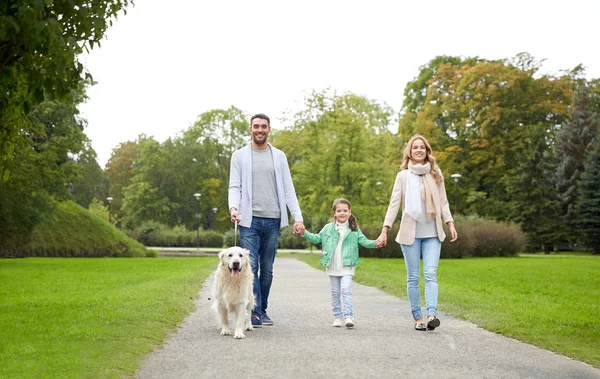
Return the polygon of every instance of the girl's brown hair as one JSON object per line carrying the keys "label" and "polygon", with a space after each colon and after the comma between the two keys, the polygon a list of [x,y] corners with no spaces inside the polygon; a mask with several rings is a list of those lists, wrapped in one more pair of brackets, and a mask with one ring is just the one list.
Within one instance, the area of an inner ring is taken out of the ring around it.
{"label": "girl's brown hair", "polygon": [[[339,204],[346,204],[351,212],[351,205],[349,201],[343,198],[337,198],[333,203],[332,210],[332,214],[335,221],[335,213],[336,209]],[[350,215],[349,219],[348,220],[350,229],[353,231],[357,231],[358,227],[356,219],[354,215]]]}
{"label": "girl's brown hair", "polygon": [[430,172],[438,185],[443,181],[443,177],[440,169],[438,166],[435,158],[432,154],[432,149],[429,143],[426,138],[421,135],[416,134],[412,136],[408,142],[403,154],[401,169],[408,169],[408,165],[409,161],[412,157],[411,153],[412,151],[412,146],[415,140],[420,139],[422,140],[426,147],[426,154],[425,161],[430,163],[431,167],[431,171]]}

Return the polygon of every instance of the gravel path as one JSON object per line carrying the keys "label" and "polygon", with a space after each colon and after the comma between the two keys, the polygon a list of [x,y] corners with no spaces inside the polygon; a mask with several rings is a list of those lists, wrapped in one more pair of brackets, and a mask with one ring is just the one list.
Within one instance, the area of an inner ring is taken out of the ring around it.
{"label": "gravel path", "polygon": [[274,267],[274,279],[268,312],[276,325],[247,332],[245,340],[236,340],[229,336],[220,336],[215,318],[210,309],[211,275],[204,285],[197,301],[197,308],[168,339],[163,347],[147,356],[136,374],[137,378],[265,378],[497,378],[600,378],[600,370],[586,364],[484,330],[471,323],[455,319],[443,313],[437,314],[442,322],[441,327],[432,332],[419,332],[414,330],[407,302],[386,294],[379,290],[353,283],[353,294],[356,325],[353,329],[333,328],[329,291],[329,281],[325,273],[293,258],[277,258]]}

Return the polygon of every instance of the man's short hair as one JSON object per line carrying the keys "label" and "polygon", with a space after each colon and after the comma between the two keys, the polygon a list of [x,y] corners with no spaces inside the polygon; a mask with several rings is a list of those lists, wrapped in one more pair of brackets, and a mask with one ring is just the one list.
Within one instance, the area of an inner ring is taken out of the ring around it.
{"label": "man's short hair", "polygon": [[269,117],[264,114],[260,113],[259,113],[252,116],[250,121],[252,126],[252,122],[255,118],[266,119],[270,128],[270,121]]}

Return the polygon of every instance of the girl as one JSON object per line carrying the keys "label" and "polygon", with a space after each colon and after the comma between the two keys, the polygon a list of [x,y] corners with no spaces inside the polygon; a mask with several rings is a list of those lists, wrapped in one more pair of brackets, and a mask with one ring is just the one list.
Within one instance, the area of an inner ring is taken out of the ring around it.
{"label": "girl", "polygon": [[[374,240],[369,240],[359,229],[355,218],[351,212],[351,206],[348,200],[341,198],[334,201],[332,208],[334,222],[329,223],[316,235],[305,230],[303,237],[313,244],[322,243],[321,265],[326,266],[326,271],[330,277],[332,309],[335,319],[332,327],[342,327],[342,315],[344,318],[344,325],[349,328],[354,326],[352,296],[351,284],[355,269],[359,262],[358,244],[367,248],[382,247]],[[340,299],[340,290],[344,301],[344,312],[342,313]]]}
{"label": "girl", "polygon": [[[438,293],[437,270],[442,242],[445,238],[442,221],[448,225],[451,235],[450,243],[456,240],[457,236],[447,198],[442,174],[433,156],[431,147],[423,136],[415,135],[410,139],[404,152],[401,169],[396,178],[381,234],[377,240],[378,244],[385,245],[387,240],[387,232],[391,227],[402,204],[400,228],[396,240],[401,246],[407,271],[407,290],[412,313],[415,321],[415,329],[421,331],[432,330],[440,326],[440,320],[436,317]],[[419,287],[420,267],[420,256],[423,257],[427,319],[425,324],[421,311]]]}

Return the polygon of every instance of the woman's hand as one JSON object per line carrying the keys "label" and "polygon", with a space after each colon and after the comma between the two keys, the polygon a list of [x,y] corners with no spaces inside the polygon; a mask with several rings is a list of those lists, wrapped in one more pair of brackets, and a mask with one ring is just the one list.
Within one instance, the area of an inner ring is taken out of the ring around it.
{"label": "woman's hand", "polygon": [[457,240],[458,236],[458,235],[453,222],[448,222],[447,224],[449,227],[451,235],[451,239],[450,242],[453,242]]}
{"label": "woman's hand", "polygon": [[378,247],[382,247],[387,245],[387,228],[384,228],[379,236],[376,241],[376,246]]}

